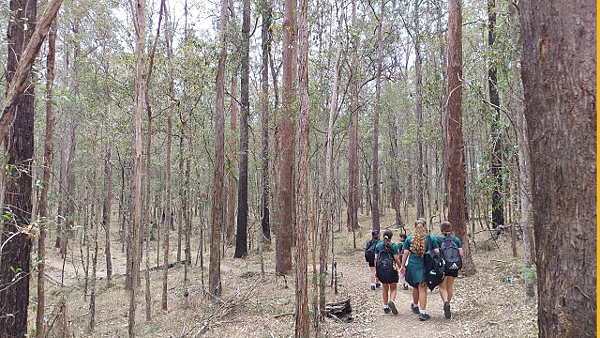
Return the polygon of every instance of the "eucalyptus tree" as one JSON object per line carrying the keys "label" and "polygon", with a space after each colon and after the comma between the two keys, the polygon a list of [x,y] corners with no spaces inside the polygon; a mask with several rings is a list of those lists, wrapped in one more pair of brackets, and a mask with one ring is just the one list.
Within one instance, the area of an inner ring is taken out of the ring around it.
{"label": "eucalyptus tree", "polygon": [[241,45],[242,52],[241,59],[241,103],[242,109],[240,119],[240,140],[238,188],[238,203],[237,224],[236,241],[234,257],[241,258],[247,255],[248,200],[248,117],[250,112],[249,91],[250,61],[249,57],[250,43],[250,0],[243,0],[242,40]]}
{"label": "eucalyptus tree", "polygon": [[269,176],[269,103],[269,63],[271,51],[272,37],[272,0],[261,0],[261,6],[262,26],[261,30],[262,44],[261,82],[260,106],[261,112],[262,172],[261,180],[262,184],[261,211],[262,209],[261,220],[262,236],[261,243],[265,240],[270,241],[271,237],[270,222],[270,212],[269,197],[270,193]]}
{"label": "eucalyptus tree", "polygon": [[296,303],[295,310],[296,314],[295,337],[309,338],[310,334],[310,323],[308,305],[308,289],[307,256],[308,249],[306,236],[308,231],[309,220],[308,215],[308,175],[309,141],[311,110],[311,104],[309,94],[309,47],[308,0],[300,0],[298,7],[298,36],[299,40],[298,65],[298,83],[299,105],[300,110],[299,119],[298,162],[298,180],[296,212],[298,221],[296,226],[297,232],[296,269],[295,279],[296,295]]}
{"label": "eucalyptus tree", "polygon": [[533,223],[535,231],[538,286],[538,328],[540,337],[588,337],[597,335],[597,256],[596,252],[597,216],[597,168],[596,164],[597,138],[597,105],[596,4],[588,0],[577,0],[566,3],[554,0],[544,1],[535,0],[520,2],[520,17],[522,40],[522,73],[529,144],[531,148]]}
{"label": "eucalyptus tree", "polygon": [[224,86],[225,70],[227,58],[227,37],[228,11],[227,0],[221,0],[220,22],[219,33],[220,51],[216,81],[216,95],[215,114],[214,118],[215,124],[215,144],[213,176],[213,189],[211,217],[211,235],[210,256],[209,279],[209,291],[214,295],[218,297],[221,293],[220,268],[220,249],[221,225],[223,217],[222,212],[222,200],[224,181]]}
{"label": "eucalyptus tree", "polygon": [[448,85],[447,90],[448,100],[446,122],[446,153],[448,204],[448,220],[452,225],[453,231],[461,240],[463,244],[465,267],[465,271],[474,269],[469,246],[469,239],[467,235],[467,226],[465,216],[465,185],[462,116],[462,7],[461,0],[450,0],[448,9],[449,13],[448,24]]}
{"label": "eucalyptus tree", "polygon": [[[494,181],[493,185],[492,202],[492,224],[493,228],[504,225],[504,204],[502,198],[502,153],[503,143],[501,135],[500,97],[498,92],[497,67],[498,61],[490,57],[488,67],[488,86],[490,102],[492,111],[491,122],[491,140],[492,144],[491,155],[491,170]],[[495,25],[496,25],[496,0],[487,0],[488,20],[488,46],[491,52],[493,50],[496,39]]]}
{"label": "eucalyptus tree", "polygon": [[55,64],[56,56],[57,19],[54,16],[48,35],[48,49],[46,65],[47,72],[46,79],[46,126],[44,146],[43,166],[42,191],[40,197],[39,207],[40,229],[38,241],[38,256],[42,261],[38,268],[37,292],[38,302],[36,316],[36,338],[44,338],[45,321],[44,319],[45,309],[45,274],[46,236],[48,221],[48,192],[50,188],[50,180],[52,157],[54,126],[55,119],[52,114],[53,110],[52,102],[54,93]]}
{"label": "eucalyptus tree", "polygon": [[356,231],[358,228],[358,177],[357,148],[357,142],[359,99],[359,81],[357,69],[358,61],[358,44],[360,40],[357,27],[356,16],[356,0],[352,0],[352,6],[351,25],[352,29],[349,41],[353,46],[351,53],[351,71],[352,71],[350,83],[351,101],[350,113],[352,122],[350,127],[348,147],[349,148],[348,167],[348,197],[347,220],[347,227],[349,231]]}
{"label": "eucalyptus tree", "polygon": [[140,272],[140,258],[139,253],[140,237],[140,233],[142,225],[142,195],[143,157],[142,134],[142,112],[146,108],[145,101],[147,89],[145,79],[147,73],[145,61],[146,13],[146,4],[145,0],[136,0],[135,8],[131,2],[131,8],[134,24],[136,36],[136,41],[135,50],[136,54],[135,73],[135,105],[132,120],[133,124],[132,129],[133,136],[132,145],[132,171],[131,194],[131,210],[132,230],[131,271],[130,300],[128,329],[129,337],[135,337],[135,320],[137,288],[138,277]]}
{"label": "eucalyptus tree", "polygon": [[[512,88],[515,98],[515,106],[514,110],[515,116],[515,131],[517,139],[519,175],[518,193],[520,202],[520,218],[523,236],[523,256],[524,268],[531,272],[532,266],[532,253],[533,239],[531,229],[531,187],[529,177],[531,177],[531,163],[529,155],[529,148],[526,142],[526,124],[524,120],[524,111],[523,94],[520,70],[520,57],[517,28],[518,20],[515,3],[509,3],[509,12],[510,34],[512,44],[511,57],[513,65],[512,70]],[[531,298],[534,296],[533,277],[531,273],[527,273],[525,279],[526,295]]]}
{"label": "eucalyptus tree", "polygon": [[[25,336],[27,332],[27,316],[29,303],[30,255],[32,244],[33,228],[30,224],[32,208],[31,196],[32,184],[31,168],[34,148],[34,124],[35,98],[32,85],[24,88],[25,93],[18,103],[6,104],[2,115],[18,116],[12,124],[12,131],[5,140],[7,152],[7,176],[4,180],[5,189],[2,233],[0,237],[0,296],[0,336],[9,337]],[[35,27],[37,12],[37,0],[20,1],[12,0],[10,3],[11,19],[8,26],[8,50],[7,75],[8,91],[19,89],[19,66],[23,67],[23,62],[18,62],[21,58],[25,61],[26,47],[31,40]],[[23,69],[24,81],[31,80],[31,62]]]}
{"label": "eucalyptus tree", "polygon": [[[372,172],[373,186],[371,208],[372,228],[380,231],[380,213],[379,208],[380,190],[379,167],[379,120],[381,105],[380,99],[381,91],[381,79],[383,67],[383,23],[385,11],[385,6],[386,0],[381,0],[379,16],[376,14],[378,24],[377,29],[377,62],[375,80],[375,99],[374,118],[373,131],[372,154]],[[376,10],[372,8],[374,14]]]}
{"label": "eucalyptus tree", "polygon": [[282,106],[283,112],[281,119],[282,138],[281,143],[281,168],[279,174],[279,188],[278,196],[280,215],[279,227],[277,233],[276,250],[277,254],[276,263],[276,273],[283,275],[289,273],[292,268],[291,249],[294,244],[295,221],[294,216],[294,179],[296,148],[295,144],[296,128],[295,122],[296,116],[295,109],[297,97],[295,84],[297,77],[297,53],[296,49],[297,43],[296,4],[296,0],[285,0],[282,30],[283,37],[282,58],[283,67],[282,86]]}

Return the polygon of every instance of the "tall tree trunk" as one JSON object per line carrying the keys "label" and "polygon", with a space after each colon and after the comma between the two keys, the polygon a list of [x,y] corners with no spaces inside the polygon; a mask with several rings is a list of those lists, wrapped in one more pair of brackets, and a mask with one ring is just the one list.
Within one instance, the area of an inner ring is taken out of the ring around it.
{"label": "tall tree trunk", "polygon": [[248,127],[249,103],[249,56],[250,34],[250,0],[243,0],[242,46],[241,69],[241,104],[242,108],[240,120],[240,144],[239,177],[238,202],[237,232],[236,235],[236,246],[234,256],[236,258],[241,258],[247,255],[247,244],[248,196]]}
{"label": "tall tree trunk", "polygon": [[[237,144],[235,136],[231,136],[229,142],[228,170],[231,172],[228,175],[227,203],[226,240],[226,245],[234,245],[235,241],[235,224],[236,206],[237,200],[236,196],[237,184],[233,173],[237,172],[236,151]],[[231,135],[237,135],[237,121],[239,108],[238,105],[238,85],[237,78],[238,74],[237,67],[231,76],[231,98],[230,103],[231,107],[230,124]]]}
{"label": "tall tree trunk", "polygon": [[[538,284],[538,319],[539,337],[592,337],[597,335],[596,293],[597,267],[596,243],[597,225],[597,169],[596,165],[597,135],[596,4],[588,0],[563,1],[549,0],[520,2],[520,12],[522,39],[522,74],[531,161],[532,198]],[[561,257],[558,261],[550,257]]]}
{"label": "tall tree trunk", "polygon": [[[531,255],[533,244],[531,228],[531,186],[528,178],[531,172],[529,152],[529,146],[526,142],[526,126],[523,121],[524,115],[524,110],[522,97],[523,93],[521,85],[520,64],[520,59],[518,47],[517,22],[516,4],[511,1],[508,3],[509,9],[509,15],[510,31],[512,47],[512,76],[513,90],[516,104],[515,111],[516,130],[518,153],[519,177],[519,182],[518,186],[521,211],[521,223],[523,234],[523,255],[524,267],[528,270],[532,268],[532,259]],[[527,274],[525,278],[526,293],[528,297],[535,297],[532,274]]]}
{"label": "tall tree trunk", "polygon": [[[146,173],[145,177],[146,181],[145,202],[145,222],[146,226],[145,237],[145,281],[146,321],[150,323],[151,317],[151,311],[152,297],[150,287],[151,283],[150,278],[150,230],[153,223],[151,220],[151,152],[152,138],[152,109],[148,93],[150,89],[155,55],[160,35],[161,25],[163,14],[163,1],[161,1],[157,29],[149,60],[148,74],[146,80],[146,98],[145,98],[147,117],[148,118],[147,127],[146,160]],[[157,241],[157,254],[160,252],[159,241]],[[157,258],[157,266],[158,264],[158,256]]]}
{"label": "tall tree trunk", "polygon": [[47,72],[46,95],[46,127],[44,147],[43,172],[43,177],[42,181],[43,187],[40,198],[39,208],[40,226],[40,231],[38,245],[38,255],[42,260],[38,267],[38,282],[37,289],[38,303],[36,317],[36,338],[43,338],[45,333],[45,323],[44,319],[45,307],[45,265],[46,261],[45,256],[46,252],[45,248],[45,244],[48,215],[48,191],[50,187],[50,176],[52,161],[53,139],[55,122],[55,118],[53,117],[52,104],[55,70],[57,20],[54,18],[48,38]]}
{"label": "tall tree trunk", "polygon": [[282,118],[282,134],[281,155],[282,163],[280,171],[279,188],[280,220],[277,235],[276,250],[277,254],[276,261],[276,273],[284,275],[292,270],[291,248],[294,244],[290,231],[285,231],[284,227],[289,227],[292,233],[295,228],[295,221],[292,210],[294,206],[293,197],[294,183],[293,183],[295,156],[295,137],[296,133],[295,118],[295,104],[297,94],[294,83],[297,76],[297,66],[296,49],[297,43],[296,0],[285,0],[283,24],[283,48],[282,53],[283,71],[282,84],[283,88],[282,107],[284,111]]}
{"label": "tall tree trunk", "polygon": [[[35,106],[33,86],[27,88],[22,98],[13,109],[18,118],[14,119],[12,130],[4,140],[6,146],[8,159],[6,167],[14,169],[7,172],[5,179],[5,191],[3,216],[7,211],[12,217],[3,217],[4,223],[0,244],[3,248],[0,263],[0,319],[0,337],[23,337],[27,332],[27,323],[29,300],[30,256],[32,241],[28,234],[28,229],[32,208],[31,199],[32,179],[30,175],[34,146],[34,118]],[[9,90],[25,45],[29,42],[36,22],[37,0],[26,0],[22,1],[10,0],[11,15],[24,20],[10,20],[8,26],[8,40],[7,84],[9,82]],[[34,25],[26,29],[24,25]]]}
{"label": "tall tree trunk", "polygon": [[415,99],[416,139],[416,182],[416,186],[417,214],[416,218],[425,217],[424,210],[423,185],[424,180],[423,173],[423,156],[422,143],[420,133],[423,123],[423,111],[422,86],[422,74],[421,70],[422,64],[420,44],[419,17],[419,6],[420,0],[415,0],[414,7],[414,22],[415,26],[414,30],[415,56]]}
{"label": "tall tree trunk", "polygon": [[[308,0],[300,0],[298,9],[299,47],[298,61],[299,65],[298,71],[299,79],[298,86],[300,114],[299,129],[298,179],[297,208],[296,213],[298,221],[297,229],[296,270],[295,284],[296,290],[296,304],[295,311],[296,315],[295,338],[308,338],[310,334],[310,323],[308,305],[308,290],[307,257],[308,248],[307,241],[307,233],[309,225],[308,204],[308,181],[309,139],[311,108],[309,93],[309,82],[308,73],[309,59]],[[333,82],[338,84],[337,79]]]}
{"label": "tall tree trunk", "polygon": [[136,297],[140,270],[140,233],[142,225],[142,188],[143,166],[142,113],[145,108],[146,87],[145,76],[145,46],[146,24],[145,0],[136,0],[135,4],[135,8],[131,8],[134,19],[134,23],[136,35],[135,94],[135,105],[133,116],[132,162],[131,195],[131,213],[132,245],[131,256],[132,260],[131,265],[131,282],[128,332],[131,338],[136,336],[135,327]]}
{"label": "tall tree trunk", "polygon": [[373,151],[372,166],[373,188],[371,205],[372,215],[372,228],[375,229],[380,230],[379,204],[380,192],[379,186],[380,184],[378,159],[379,161],[379,120],[381,105],[381,80],[383,57],[383,25],[385,4],[385,0],[381,0],[381,7],[378,22],[378,47],[377,52],[378,58],[376,76],[376,86],[374,119],[373,134],[373,143],[372,147]]}
{"label": "tall tree trunk", "polygon": [[262,189],[261,208],[262,212],[261,219],[261,223],[263,240],[270,242],[271,238],[270,230],[269,207],[269,196],[270,192],[269,177],[269,82],[269,59],[271,51],[272,19],[272,5],[270,0],[263,0],[262,5],[262,55],[261,78],[261,92],[260,103],[262,112],[261,116],[262,162]]}
{"label": "tall tree trunk", "polygon": [[[358,67],[358,35],[353,42],[354,46],[352,54],[352,68],[356,74],[352,77],[352,81],[350,85],[350,90],[352,95],[351,108],[351,115],[352,123],[349,138],[349,150],[348,173],[349,181],[348,185],[349,195],[348,200],[347,225],[348,231],[356,231],[358,228],[358,218],[357,214],[358,210],[358,173],[357,150],[358,111],[358,82],[359,82],[357,69]],[[356,27],[356,1],[352,1],[352,27]]]}
{"label": "tall tree trunk", "polygon": [[447,90],[448,100],[446,122],[446,153],[448,204],[448,218],[455,234],[462,241],[464,254],[463,271],[468,274],[474,273],[475,268],[471,258],[465,213],[465,182],[462,123],[462,21],[462,0],[449,0],[448,38],[448,86]]}
{"label": "tall tree trunk", "polygon": [[[169,240],[170,225],[172,220],[172,211],[171,202],[172,196],[171,192],[172,188],[171,175],[171,161],[172,139],[172,121],[175,109],[174,100],[172,99],[167,120],[167,146],[166,151],[165,174],[166,187],[165,190],[165,218],[163,234],[164,240],[163,269],[162,298],[162,308],[165,312],[168,308],[168,276],[169,254],[170,241]],[[167,54],[170,74],[169,91],[169,95],[173,99],[174,93],[174,81],[171,44],[172,32],[172,28],[169,24],[169,16],[165,0],[161,0],[161,5],[165,14],[165,28],[166,26],[165,42],[167,46]]]}
{"label": "tall tree trunk", "polygon": [[106,186],[106,193],[103,208],[103,222],[105,230],[105,247],[106,263],[107,285],[111,287],[112,271],[111,237],[110,233],[112,202],[112,172],[111,149],[112,146],[110,138],[107,143],[105,164]]}
{"label": "tall tree trunk", "polygon": [[223,217],[222,206],[224,179],[224,86],[225,70],[227,58],[227,33],[228,15],[227,0],[221,0],[220,37],[221,48],[216,79],[215,129],[215,146],[213,188],[211,219],[211,236],[210,255],[209,278],[209,292],[218,297],[221,293],[220,270],[220,245],[221,229]]}
{"label": "tall tree trunk", "polygon": [[[99,219],[98,219],[100,199],[98,197],[98,167],[100,162],[96,163],[93,163],[94,170],[93,175],[93,185],[92,204],[91,208],[93,213],[93,240],[94,250],[92,256],[92,268],[90,292],[89,315],[89,325],[88,329],[90,333],[94,331],[95,327],[96,295],[97,260],[98,256],[98,237]],[[92,147],[93,153],[95,155],[95,147]],[[95,158],[93,162],[97,162]]]}
{"label": "tall tree trunk", "polygon": [[[500,225],[504,225],[504,209],[502,197],[502,147],[502,125],[500,113],[500,101],[497,86],[497,73],[496,60],[490,58],[488,66],[488,85],[490,100],[492,107],[491,136],[492,143],[491,156],[491,170],[494,181],[494,188],[492,194],[492,225],[495,229]],[[493,51],[496,38],[495,32],[496,16],[496,11],[495,0],[488,0],[488,48]]]}
{"label": "tall tree trunk", "polygon": [[[342,37],[341,33],[344,2],[342,1],[339,12],[338,25],[337,45],[336,58],[334,68],[333,83],[330,108],[327,128],[326,141],[324,146],[325,154],[323,205],[320,238],[321,244],[320,251],[319,296],[319,307],[321,312],[325,312],[325,281],[327,262],[328,232],[331,226],[330,223],[333,212],[333,205],[332,201],[333,191],[333,155],[334,127],[338,112],[338,99],[342,49]],[[300,75],[301,81],[304,73]],[[306,95],[308,95],[308,89],[306,89]],[[307,35],[308,33],[300,31]],[[306,23],[300,23],[306,25]]]}

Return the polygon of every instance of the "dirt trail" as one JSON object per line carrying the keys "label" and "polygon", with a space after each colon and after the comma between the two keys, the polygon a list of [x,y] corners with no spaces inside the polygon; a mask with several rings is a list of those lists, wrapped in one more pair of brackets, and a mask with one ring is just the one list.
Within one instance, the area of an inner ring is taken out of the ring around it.
{"label": "dirt trail", "polygon": [[[348,261],[348,264],[340,264],[338,269],[343,276],[344,289],[348,291],[352,301],[355,323],[350,325],[364,325],[364,337],[409,337],[414,338],[425,337],[429,338],[436,337],[455,337],[472,336],[472,332],[465,328],[465,323],[459,306],[455,304],[451,319],[446,319],[443,313],[442,302],[437,289],[432,292],[428,291],[427,313],[431,315],[431,319],[423,322],[419,321],[418,316],[409,309],[412,302],[412,287],[408,290],[398,289],[395,303],[398,309],[398,315],[384,314],[383,309],[382,288],[371,292],[368,266],[366,262],[360,267]],[[459,278],[455,283],[455,288],[459,294],[465,283]],[[356,257],[351,261],[358,262],[360,257]],[[457,293],[456,297],[460,298]]]}

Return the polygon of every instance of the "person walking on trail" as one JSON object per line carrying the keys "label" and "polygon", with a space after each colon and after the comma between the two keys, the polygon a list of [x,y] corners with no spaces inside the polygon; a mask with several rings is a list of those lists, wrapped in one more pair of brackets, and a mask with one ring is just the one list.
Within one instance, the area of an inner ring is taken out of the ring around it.
{"label": "person walking on trail", "polygon": [[395,315],[399,314],[395,304],[395,300],[397,292],[398,272],[394,264],[400,265],[400,263],[397,245],[391,241],[393,234],[391,230],[385,230],[383,233],[383,241],[377,244],[375,250],[375,254],[376,274],[382,284],[383,290],[384,313],[387,314],[391,311]]}
{"label": "person walking on trail", "polygon": [[381,243],[379,230],[376,229],[372,231],[372,239],[367,242],[365,248],[365,258],[369,265],[370,270],[370,274],[371,290],[375,290],[377,288],[381,286],[381,284],[376,276],[375,259],[375,248],[378,243]]}
{"label": "person walking on trail", "polygon": [[[405,233],[401,233],[399,234],[399,238],[400,242],[397,245],[399,255],[402,255],[403,251],[404,244],[405,240],[406,242],[407,236]],[[408,290],[409,288],[408,284],[407,284],[403,275],[398,277],[402,279],[403,290]]]}
{"label": "person walking on trail", "polygon": [[427,294],[427,283],[424,274],[424,253],[428,250],[426,236],[430,237],[430,243],[434,251],[439,254],[439,247],[437,239],[426,231],[426,224],[424,219],[419,219],[415,221],[415,227],[413,233],[409,235],[404,244],[400,273],[405,276],[406,282],[413,287],[411,309],[415,314],[419,314],[419,320],[424,321],[431,318],[426,312]]}
{"label": "person walking on trail", "polygon": [[447,221],[445,221],[440,224],[441,235],[437,236],[437,238],[440,243],[440,248],[441,254],[446,263],[445,277],[443,281],[439,286],[439,292],[442,299],[445,318],[451,318],[450,304],[453,294],[453,284],[456,277],[458,277],[458,272],[462,267],[463,250],[460,239],[452,234],[451,223]]}

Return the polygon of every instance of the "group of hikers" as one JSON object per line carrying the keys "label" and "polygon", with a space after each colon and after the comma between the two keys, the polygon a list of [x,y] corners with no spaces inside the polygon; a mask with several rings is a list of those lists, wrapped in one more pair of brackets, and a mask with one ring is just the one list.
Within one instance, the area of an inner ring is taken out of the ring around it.
{"label": "group of hikers", "polygon": [[439,286],[439,292],[442,299],[445,318],[451,318],[450,300],[452,300],[454,279],[458,276],[458,272],[462,267],[463,250],[460,239],[453,235],[450,222],[444,220],[440,225],[441,235],[436,237],[427,232],[426,219],[420,218],[415,221],[414,231],[408,237],[404,234],[400,234],[400,243],[392,243],[393,232],[389,229],[382,232],[378,230],[372,230],[372,239],[367,242],[365,250],[365,258],[369,264],[371,272],[371,291],[382,286],[383,308],[385,314],[391,313],[398,315],[398,309],[395,303],[398,281],[402,280],[403,289],[407,290],[412,286],[412,296],[413,300],[410,306],[412,312],[419,315],[419,321],[427,321],[431,317],[426,313],[427,297],[427,288],[433,289]]}

